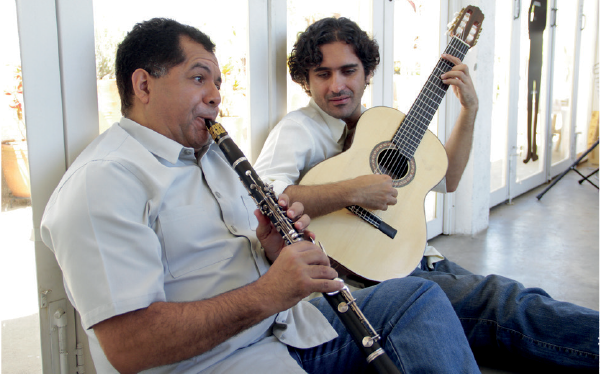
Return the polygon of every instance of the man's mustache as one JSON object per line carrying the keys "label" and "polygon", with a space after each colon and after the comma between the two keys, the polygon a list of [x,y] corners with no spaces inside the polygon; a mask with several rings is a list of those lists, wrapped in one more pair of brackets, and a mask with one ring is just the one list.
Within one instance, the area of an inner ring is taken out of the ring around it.
{"label": "man's mustache", "polygon": [[347,96],[351,98],[355,96],[354,95],[352,91],[347,90],[343,90],[338,93],[334,93],[326,95],[326,99],[332,99],[344,96]]}

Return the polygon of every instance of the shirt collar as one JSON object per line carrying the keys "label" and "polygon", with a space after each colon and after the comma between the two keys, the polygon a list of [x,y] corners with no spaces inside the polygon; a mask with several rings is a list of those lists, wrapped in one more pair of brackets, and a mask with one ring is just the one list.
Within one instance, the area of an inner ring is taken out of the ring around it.
{"label": "shirt collar", "polygon": [[[308,105],[317,111],[321,116],[324,120],[327,125],[330,129],[333,138],[338,139],[338,143],[343,144],[345,140],[347,132],[346,129],[346,124],[343,120],[334,118],[321,109],[316,103],[313,98],[311,98]],[[367,109],[361,104],[361,115]]]}
{"label": "shirt collar", "polygon": [[125,131],[140,143],[147,149],[156,156],[164,159],[172,164],[176,163],[180,157],[183,158],[195,160],[194,149],[186,147],[158,133],[127,118],[122,117],[119,124]]}

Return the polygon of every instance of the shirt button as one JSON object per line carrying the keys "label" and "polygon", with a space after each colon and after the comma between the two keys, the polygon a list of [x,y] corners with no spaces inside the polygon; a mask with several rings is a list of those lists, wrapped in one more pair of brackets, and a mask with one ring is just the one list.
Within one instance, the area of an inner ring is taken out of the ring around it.
{"label": "shirt button", "polygon": [[237,232],[237,228],[236,227],[232,225],[231,228],[231,229],[233,232]]}
{"label": "shirt button", "polygon": [[219,192],[215,192],[215,196],[218,198],[221,198],[221,194]]}
{"label": "shirt button", "polygon": [[191,155],[192,154],[192,150],[186,149],[184,153],[187,155]]}

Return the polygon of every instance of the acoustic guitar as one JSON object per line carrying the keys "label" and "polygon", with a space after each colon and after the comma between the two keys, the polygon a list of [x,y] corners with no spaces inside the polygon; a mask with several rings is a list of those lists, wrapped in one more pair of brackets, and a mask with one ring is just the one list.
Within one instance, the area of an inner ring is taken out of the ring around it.
{"label": "acoustic guitar", "polygon": [[[300,181],[300,185],[317,185],[337,182],[372,173],[390,175],[393,180],[393,186],[398,189],[398,203],[383,211],[371,211],[358,206],[352,206],[311,220],[310,228],[325,245],[328,255],[344,267],[366,279],[377,281],[406,276],[415,269],[422,257],[427,240],[424,201],[427,193],[442,180],[446,172],[448,163],[445,148],[434,134],[428,130],[428,126],[436,112],[448,88],[441,80],[440,75],[451,70],[453,64],[441,58],[406,116],[398,110],[385,107],[375,107],[364,112],[358,122],[353,144],[348,150],[313,167]],[[444,52],[462,60],[470,48],[476,44],[484,16],[478,7],[469,6],[461,10],[449,30],[452,39]]]}

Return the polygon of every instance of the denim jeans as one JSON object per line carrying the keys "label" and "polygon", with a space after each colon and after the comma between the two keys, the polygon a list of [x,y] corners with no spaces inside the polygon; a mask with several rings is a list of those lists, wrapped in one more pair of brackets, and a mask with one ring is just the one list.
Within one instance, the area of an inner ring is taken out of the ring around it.
{"label": "denim jeans", "polygon": [[553,299],[544,291],[538,288],[526,288],[518,282],[498,275],[483,276],[473,274],[447,259],[435,264],[433,270],[427,269],[426,262],[422,263],[421,268],[426,270],[415,270],[408,278],[418,277],[431,280],[438,284],[446,294],[461,322],[472,349],[478,362],[497,364],[507,363],[516,370],[526,372],[554,372],[563,366],[562,372],[574,373],[578,370],[598,373],[599,362],[598,353],[599,323],[599,313],[593,310]]}
{"label": "denim jeans", "polygon": [[[353,293],[359,307],[373,327],[382,338],[380,344],[402,373],[480,373],[459,321],[445,295],[435,283],[414,277],[407,278],[389,280],[375,286],[359,290]],[[368,367],[364,356],[358,348],[333,310],[324,298],[320,297],[310,300],[326,317],[338,333],[339,337],[323,345],[308,349],[288,348],[291,354],[307,373],[362,373],[373,372],[373,368]]]}

